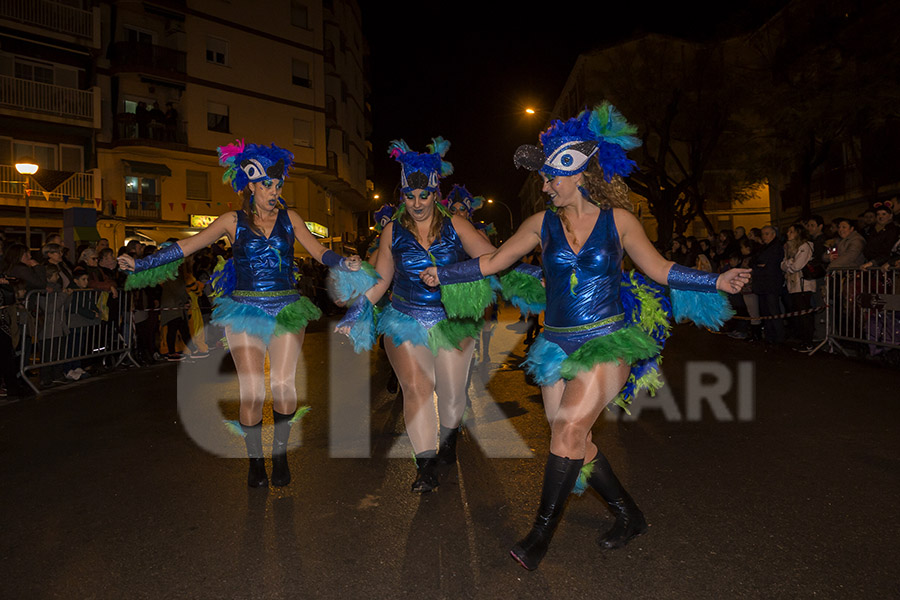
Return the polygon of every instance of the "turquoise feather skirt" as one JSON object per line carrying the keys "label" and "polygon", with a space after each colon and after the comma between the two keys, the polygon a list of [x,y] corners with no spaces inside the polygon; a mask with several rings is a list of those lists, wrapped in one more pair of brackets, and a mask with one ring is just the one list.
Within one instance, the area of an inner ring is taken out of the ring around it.
{"label": "turquoise feather skirt", "polygon": [[301,332],[310,321],[321,318],[322,312],[308,298],[297,295],[282,297],[276,303],[269,299],[253,298],[241,298],[239,302],[225,295],[215,298],[211,322],[222,327],[230,327],[233,332],[245,333],[258,337],[268,344],[272,336]]}

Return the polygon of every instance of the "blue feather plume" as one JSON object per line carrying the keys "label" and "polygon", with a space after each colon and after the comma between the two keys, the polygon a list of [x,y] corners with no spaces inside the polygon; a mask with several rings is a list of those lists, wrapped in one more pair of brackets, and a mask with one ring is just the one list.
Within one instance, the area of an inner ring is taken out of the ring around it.
{"label": "blue feather plume", "polygon": [[364,293],[374,285],[376,284],[379,278],[375,272],[362,269],[355,271],[347,271],[334,268],[330,268],[327,280],[327,286],[329,293],[333,300],[345,304]]}
{"label": "blue feather plume", "polygon": [[560,379],[560,366],[567,356],[564,350],[556,344],[546,340],[543,335],[539,335],[529,350],[527,358],[523,364],[529,374],[539,386],[551,385]]}
{"label": "blue feather plume", "polygon": [[428,346],[428,332],[416,319],[397,310],[390,306],[379,314],[376,326],[376,334],[389,336],[397,347],[405,341],[409,341],[414,345]]}
{"label": "blue feather plume", "polygon": [[720,292],[704,292],[674,289],[670,287],[670,292],[675,321],[680,322],[690,320],[699,326],[717,330],[735,314],[726,295]]}

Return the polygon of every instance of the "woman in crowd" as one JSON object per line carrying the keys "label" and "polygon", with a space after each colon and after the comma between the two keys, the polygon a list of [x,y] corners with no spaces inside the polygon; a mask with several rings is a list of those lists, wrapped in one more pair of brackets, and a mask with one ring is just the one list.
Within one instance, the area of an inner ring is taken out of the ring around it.
{"label": "woman in crowd", "polygon": [[[816,289],[815,279],[805,279],[802,271],[812,258],[813,254],[813,244],[809,240],[808,232],[801,222],[790,225],[787,231],[787,241],[785,245],[785,257],[780,265],[784,275],[788,294],[786,298],[786,311],[791,312],[800,311],[808,309],[812,306],[812,296]],[[814,331],[814,313],[790,317],[788,322],[794,336],[800,340],[802,350],[811,350]]]}
{"label": "woman in crowd", "polygon": [[241,395],[239,429],[244,438],[249,458],[248,485],[252,487],[268,486],[262,447],[262,410],[265,397],[265,359],[268,351],[275,428],[272,455],[272,484],[283,487],[291,481],[286,451],[292,424],[305,411],[298,411],[295,375],[307,323],[321,316],[319,308],[295,290],[293,271],[293,247],[296,240],[316,260],[332,267],[358,270],[360,263],[359,257],[343,258],[319,244],[297,212],[287,209],[279,194],[292,163],[293,154],[276,146],[246,144],[242,140],[219,149],[219,162],[226,170],[225,179],[242,198],[242,209],[224,214],[195,236],[176,242],[147,258],[135,261],[126,254],[119,258],[121,268],[134,269],[138,281],[129,287],[152,284],[173,277],[183,257],[210,245],[227,234],[233,249],[233,263],[219,274],[213,322],[225,327],[226,336],[238,373]]}
{"label": "woman in crowd", "polygon": [[676,318],[691,316],[683,294],[693,295],[711,318],[693,315],[695,320],[715,326],[730,314],[726,300],[716,291],[738,292],[748,277],[747,270],[735,269],[724,274],[704,273],[674,264],[660,256],[629,209],[628,190],[622,178],[634,167],[624,152],[639,145],[633,129],[608,102],[563,123],[555,120],[541,136],[543,147],[523,146],[516,153],[516,165],[542,172],[544,192],[550,196],[550,209],[529,217],[509,241],[492,254],[456,265],[426,269],[421,278],[430,286],[470,281],[504,270],[541,244],[547,297],[544,330],[529,352],[528,369],[541,386],[551,431],[550,450],[539,508],[532,531],[511,550],[511,555],[528,570],[536,568],[546,552],[563,511],[564,504],[584,468],[584,482],[598,491],[616,515],[616,523],[599,539],[604,548],[618,548],[648,529],[643,515],[614,474],[607,460],[592,441],[591,429],[604,407],[613,399],[624,405],[643,387],[658,388],[656,361],[668,328],[662,289],[642,282],[638,275],[622,276],[623,249],[651,279],[671,286]]}
{"label": "woman in crowd", "polygon": [[41,250],[43,258],[43,264],[56,266],[58,269],[61,287],[67,290],[72,280],[72,271],[63,259],[63,249],[60,244],[53,242],[49,242],[43,246]]}
{"label": "woman in crowd", "polygon": [[3,260],[0,266],[0,273],[8,278],[23,282],[27,291],[38,290],[47,291],[47,284],[42,272],[37,270],[38,263],[33,259],[29,250],[24,244],[14,243],[7,248],[3,256]]}
{"label": "woman in crowd", "polygon": [[[393,282],[391,303],[378,317],[377,333],[384,334],[386,352],[402,388],[406,429],[414,450],[417,472],[411,491],[422,493],[438,487],[438,465],[456,462],[456,437],[466,404],[465,390],[475,337],[481,330],[483,305],[475,318],[452,318],[442,304],[440,290],[423,284],[418,274],[430,265],[448,265],[493,251],[493,246],[462,216],[450,216],[440,201],[439,179],[452,173],[452,166],[442,160],[450,143],[437,137],[425,155],[413,152],[403,140],[391,142],[390,153],[401,165],[401,203],[392,220],[383,227],[375,267],[381,279],[351,306],[337,330],[352,335],[351,325],[366,322],[372,308]],[[437,393],[437,412],[432,402]]]}

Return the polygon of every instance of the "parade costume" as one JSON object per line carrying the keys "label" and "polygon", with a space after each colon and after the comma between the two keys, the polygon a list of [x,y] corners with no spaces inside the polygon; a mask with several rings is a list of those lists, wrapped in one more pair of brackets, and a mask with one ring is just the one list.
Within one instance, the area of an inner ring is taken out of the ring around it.
{"label": "parade costume", "polygon": [[[612,401],[626,409],[641,389],[655,390],[661,385],[658,369],[659,354],[670,331],[669,317],[688,318],[713,328],[732,315],[726,298],[716,291],[716,275],[672,265],[668,277],[671,301],[662,287],[633,272],[621,273],[623,253],[611,206],[602,205],[593,229],[578,252],[573,252],[555,206],[544,213],[540,231],[544,270],[518,268],[501,278],[504,294],[520,295],[519,305],[525,313],[545,306],[545,328],[529,352],[526,367],[535,380],[547,389],[561,379],[570,380],[602,363],[626,364],[631,368],[625,384]],[[619,548],[648,529],[642,513],[618,481],[600,450],[590,463],[549,453],[539,507],[531,532],[511,549],[511,556],[529,570],[536,568],[545,554],[562,515],[567,496],[573,491],[594,487],[608,503],[617,523],[599,539],[603,548]],[[582,173],[596,158],[606,182],[628,175],[636,164],[626,157],[626,151],[639,145],[635,127],[629,125],[612,105],[604,103],[565,122],[555,121],[541,136],[542,147],[522,146],[515,152],[515,165],[543,173],[548,179]],[[441,284],[473,280],[473,270],[464,264],[436,270]],[[577,187],[586,201],[594,202],[587,188]],[[541,275],[547,288],[538,288]]]}
{"label": "parade costume", "polygon": [[[466,404],[465,389],[474,344],[467,339],[477,336],[482,326],[483,304],[475,311],[474,304],[464,298],[459,303],[448,299],[443,290],[426,286],[420,279],[420,272],[433,265],[451,265],[468,258],[459,235],[445,207],[435,200],[432,217],[441,227],[427,249],[403,223],[407,203],[400,204],[392,219],[391,238],[382,240],[381,253],[390,250],[394,266],[390,304],[377,315],[375,329],[370,325],[374,312],[371,302],[363,294],[354,302],[339,326],[350,326],[350,335],[357,349],[370,347],[377,333],[385,336],[385,348],[403,389],[405,424],[414,451],[417,471],[411,490],[419,493],[433,490],[439,485],[438,466],[452,464],[456,459],[456,433]],[[439,193],[440,178],[453,172],[452,167],[442,159],[450,143],[436,137],[426,153],[414,153],[402,139],[390,143],[389,153],[401,164],[401,193]],[[490,295],[489,285],[478,285]],[[437,412],[433,403],[437,395]]]}
{"label": "parade costume", "polygon": [[[244,439],[249,460],[248,483],[249,487],[263,487],[269,484],[264,461],[261,436],[261,408],[266,398],[265,359],[268,353],[274,420],[272,485],[286,486],[291,480],[286,453],[291,428],[310,408],[296,408],[296,367],[302,343],[300,335],[309,321],[320,318],[322,312],[307,298],[300,296],[295,285],[293,251],[295,231],[283,199],[278,198],[273,228],[268,236],[253,228],[251,215],[259,214],[252,194],[249,199],[249,213],[244,210],[235,211],[236,221],[232,246],[233,258],[219,263],[212,277],[214,304],[212,322],[226,328],[229,347],[237,369],[241,396],[241,420],[257,420],[256,424],[249,425],[236,421],[225,421],[227,429]],[[291,153],[274,145],[266,146],[238,142],[218,148],[219,163],[226,169],[222,182],[231,185],[235,192],[244,193],[252,182],[269,189],[288,176],[293,157]],[[176,276],[183,257],[180,244],[173,244],[148,257],[135,261],[134,274],[130,275],[126,284],[127,289],[152,285]],[[347,268],[344,259],[328,249],[320,258],[323,263],[339,270]]]}
{"label": "parade costume", "polygon": [[227,262],[214,272],[213,285],[216,293],[212,318],[214,324],[259,337],[268,343],[273,335],[298,332],[304,329],[310,320],[321,318],[321,311],[307,298],[300,295],[295,286],[293,255],[294,233],[287,210],[278,210],[275,226],[268,238],[250,228],[248,218],[242,211],[237,213],[237,224],[231,264]]}

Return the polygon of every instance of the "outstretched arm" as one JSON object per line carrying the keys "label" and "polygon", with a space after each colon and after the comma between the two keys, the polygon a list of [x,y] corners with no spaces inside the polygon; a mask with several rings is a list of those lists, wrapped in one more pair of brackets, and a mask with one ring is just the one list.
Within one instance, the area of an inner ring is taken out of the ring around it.
{"label": "outstretched arm", "polygon": [[[233,211],[229,211],[220,216],[208,226],[197,234],[179,241],[174,244],[178,246],[182,256],[187,256],[214,243],[226,234],[232,241],[235,235],[237,219],[237,214]],[[135,271],[135,260],[130,256],[126,254],[117,258],[120,270]],[[172,261],[180,257],[177,252],[169,251]],[[158,265],[150,264],[151,268]],[[170,262],[167,258],[164,262]]]}
{"label": "outstretched arm", "polygon": [[[317,261],[328,266],[335,266],[327,260],[323,260],[323,255],[331,251],[324,247],[312,234],[306,225],[305,221],[293,210],[288,210],[288,214],[290,218],[294,231],[295,238],[311,256]],[[362,261],[358,255],[354,255],[350,257],[347,257],[345,262],[347,269],[354,271],[359,270]]]}
{"label": "outstretched arm", "polygon": [[[513,236],[493,252],[482,254],[479,259],[480,273],[486,277],[497,273],[511,266],[534,249],[540,242],[540,232],[544,213],[543,211],[527,218]],[[433,287],[441,284],[435,267],[429,267],[419,275],[425,284]],[[466,248],[467,253],[471,256],[475,256]]]}
{"label": "outstretched arm", "polygon": [[380,277],[376,283],[363,294],[364,298],[360,297],[349,310],[344,320],[335,327],[335,332],[350,335],[353,324],[360,316],[364,309],[365,300],[370,304],[369,312],[371,320],[371,306],[377,303],[387,290],[393,280],[394,272],[394,264],[393,255],[390,249],[390,245],[392,237],[393,222],[386,224],[381,234],[383,240],[379,240],[379,249],[383,248],[380,243],[387,243],[388,247],[377,253],[377,259],[375,265],[375,269]]}
{"label": "outstretched arm", "polygon": [[[649,277],[658,283],[665,285],[671,285],[670,271],[675,263],[664,258],[653,246],[647,237],[639,221],[629,212],[623,209],[615,208],[613,213],[616,226],[622,246],[638,267]],[[738,293],[743,286],[749,281],[750,269],[735,268],[719,275],[715,283],[716,289],[730,293]]]}

